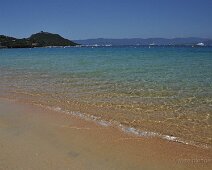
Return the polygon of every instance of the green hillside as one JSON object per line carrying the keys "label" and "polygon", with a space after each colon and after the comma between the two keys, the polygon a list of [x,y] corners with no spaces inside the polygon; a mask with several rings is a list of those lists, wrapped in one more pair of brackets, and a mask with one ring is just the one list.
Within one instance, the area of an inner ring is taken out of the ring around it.
{"label": "green hillside", "polygon": [[0,35],[0,48],[29,48],[38,47],[55,46],[75,46],[79,44],[73,42],[69,40],[64,38],[57,34],[54,34],[46,32],[40,32],[30,36],[29,38],[18,39],[13,37],[3,36],[5,35]]}

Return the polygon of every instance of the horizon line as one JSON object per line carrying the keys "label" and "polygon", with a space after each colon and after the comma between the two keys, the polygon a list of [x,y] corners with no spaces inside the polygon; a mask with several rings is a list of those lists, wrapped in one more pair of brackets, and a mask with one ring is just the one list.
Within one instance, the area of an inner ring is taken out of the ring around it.
{"label": "horizon line", "polygon": [[64,34],[52,32],[44,31],[40,31],[38,32],[32,33],[32,34],[26,37],[22,37],[10,35],[0,34],[0,36],[6,36],[15,38],[20,39],[29,38],[31,35],[43,32],[45,33],[58,34],[63,37],[67,39],[81,41],[79,40],[84,40],[99,39],[110,39],[114,40],[119,39],[119,40],[126,39],[145,39],[143,40],[148,39],[176,39],[180,38],[184,39],[188,38],[192,38],[207,39],[212,40],[212,37],[207,37],[191,36],[182,36],[184,37],[180,36],[178,38],[178,36],[166,38],[164,37],[148,37],[144,38],[140,37],[127,37],[111,38],[102,37],[86,38],[72,38],[64,35]]}

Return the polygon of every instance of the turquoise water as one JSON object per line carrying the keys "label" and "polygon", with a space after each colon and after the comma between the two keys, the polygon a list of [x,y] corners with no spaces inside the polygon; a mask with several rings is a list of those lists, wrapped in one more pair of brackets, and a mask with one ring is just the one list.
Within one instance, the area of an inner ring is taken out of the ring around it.
{"label": "turquoise water", "polygon": [[104,120],[111,121],[116,121],[127,126],[143,130],[157,132],[163,134],[180,137],[187,140],[210,145],[212,144],[212,82],[212,48],[169,47],[156,47],[152,48],[142,47],[108,47],[103,48],[47,48],[25,49],[0,49],[0,91],[11,93],[35,94],[40,97],[33,97],[33,100],[48,105],[56,105],[70,110],[81,111],[85,113],[97,116]]}

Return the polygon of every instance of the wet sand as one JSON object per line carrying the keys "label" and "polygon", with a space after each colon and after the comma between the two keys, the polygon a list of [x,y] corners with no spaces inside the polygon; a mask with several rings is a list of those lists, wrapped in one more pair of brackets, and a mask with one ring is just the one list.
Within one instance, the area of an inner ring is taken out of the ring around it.
{"label": "wet sand", "polygon": [[37,106],[30,105],[7,100],[0,99],[0,170],[23,169],[52,169],[50,170],[59,169],[93,169],[122,169],[181,169],[212,169],[212,154],[211,149],[204,149],[192,146],[160,139],[158,138],[151,138],[139,137],[125,133],[114,127],[107,127],[101,126],[93,122],[83,120],[77,117],[54,111],[50,111]]}

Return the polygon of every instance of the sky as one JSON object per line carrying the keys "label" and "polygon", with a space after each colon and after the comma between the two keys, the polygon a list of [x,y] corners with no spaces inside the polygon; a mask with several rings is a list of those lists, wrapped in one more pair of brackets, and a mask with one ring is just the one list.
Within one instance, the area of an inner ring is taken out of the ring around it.
{"label": "sky", "polygon": [[33,33],[44,31],[56,33],[73,40],[79,39],[98,38],[140,38],[161,37],[165,38],[186,37],[195,37],[212,38],[212,0],[0,0],[0,35],[2,34],[19,38],[28,37]]}

